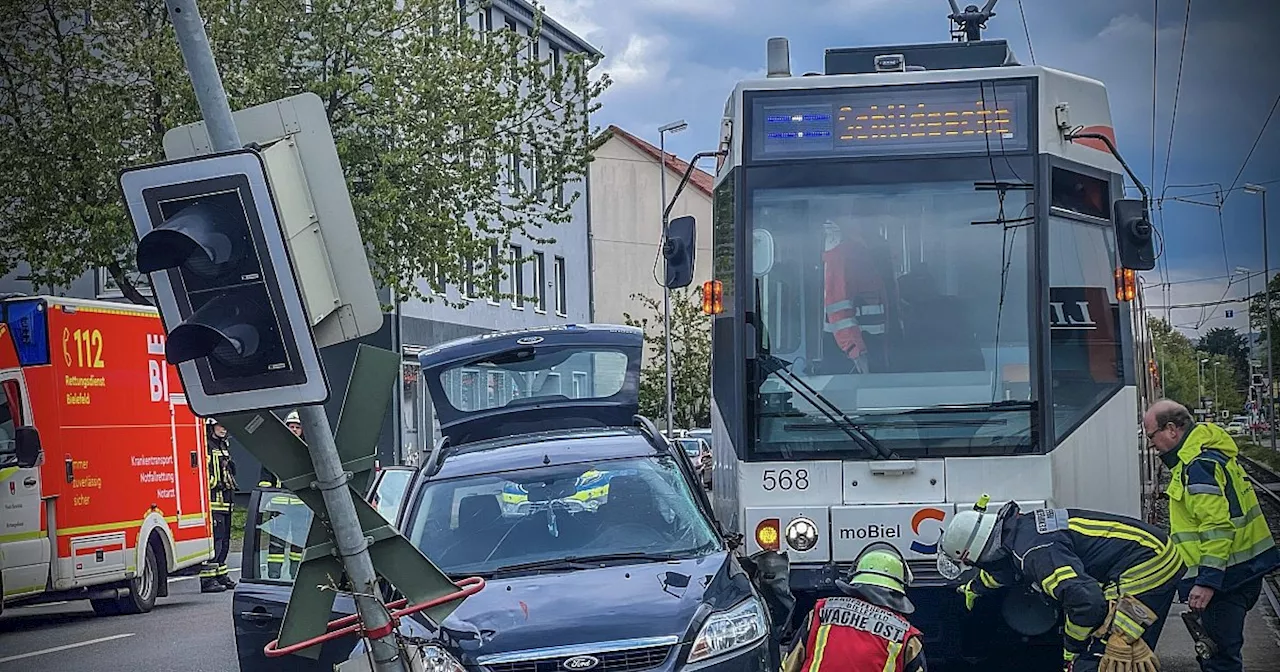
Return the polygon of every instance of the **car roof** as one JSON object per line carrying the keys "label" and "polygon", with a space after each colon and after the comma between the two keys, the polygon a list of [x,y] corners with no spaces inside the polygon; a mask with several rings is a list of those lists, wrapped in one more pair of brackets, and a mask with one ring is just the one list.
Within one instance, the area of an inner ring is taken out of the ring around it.
{"label": "car roof", "polygon": [[571,429],[524,434],[468,444],[446,451],[441,468],[427,480],[435,480],[521,470],[556,464],[570,464],[631,457],[649,457],[663,453],[639,428],[607,428],[595,430]]}

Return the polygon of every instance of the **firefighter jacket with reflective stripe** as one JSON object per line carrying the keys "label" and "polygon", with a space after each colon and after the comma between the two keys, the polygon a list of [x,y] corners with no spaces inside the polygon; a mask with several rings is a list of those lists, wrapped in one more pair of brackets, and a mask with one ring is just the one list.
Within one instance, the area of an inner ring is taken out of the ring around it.
{"label": "firefighter jacket with reflective stripe", "polygon": [[1061,604],[1065,616],[1064,649],[1072,655],[1087,650],[1090,633],[1103,624],[1109,611],[1109,602],[1123,595],[1140,597],[1145,593],[1171,586],[1185,569],[1167,534],[1158,528],[1135,519],[1082,509],[1043,509],[1021,513],[1013,503],[1013,514],[1001,523],[1000,540],[1004,558],[992,563],[984,563],[978,578],[971,586],[979,594],[1017,582],[1026,584]]}
{"label": "firefighter jacket with reflective stripe", "polygon": [[844,596],[819,599],[806,620],[805,658],[803,672],[922,672],[926,669],[922,646],[922,633],[901,616],[889,610],[859,599]]}
{"label": "firefighter jacket with reflective stripe", "polygon": [[1233,440],[1223,429],[1211,423],[1200,423],[1192,426],[1178,446],[1160,456],[1171,471],[1171,479],[1166,491],[1169,497],[1170,530],[1178,552],[1189,569],[1180,588],[1184,600],[1193,585],[1201,585],[1218,590],[1229,590],[1280,565],[1280,556],[1258,502],[1257,496],[1236,458],[1238,450]]}
{"label": "firefighter jacket with reflective stripe", "polygon": [[234,494],[237,489],[234,472],[234,465],[231,458],[229,439],[216,437],[213,433],[209,432],[206,439],[211,511],[231,511]]}
{"label": "firefighter jacket with reflective stripe", "polygon": [[[841,241],[829,245],[823,254],[824,280],[825,330],[832,333],[841,350],[853,361],[865,356],[872,359],[874,368],[882,368],[887,358],[884,348],[901,334],[895,323],[898,318],[892,269],[888,265],[890,260],[881,258],[861,239],[845,233]],[[864,335],[884,337],[879,339],[880,347],[869,351]]]}

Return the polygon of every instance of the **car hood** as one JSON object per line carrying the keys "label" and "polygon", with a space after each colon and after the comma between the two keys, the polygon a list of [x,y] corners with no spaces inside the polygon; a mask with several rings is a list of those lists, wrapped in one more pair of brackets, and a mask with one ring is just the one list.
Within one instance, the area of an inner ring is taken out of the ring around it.
{"label": "car hood", "polygon": [[518,651],[626,639],[677,635],[682,641],[692,639],[707,613],[730,607],[753,594],[751,584],[739,564],[725,551],[698,558],[657,563],[619,564],[590,569],[489,579],[484,589],[465,600],[438,628],[418,617],[405,625],[448,646],[472,662],[479,657]]}

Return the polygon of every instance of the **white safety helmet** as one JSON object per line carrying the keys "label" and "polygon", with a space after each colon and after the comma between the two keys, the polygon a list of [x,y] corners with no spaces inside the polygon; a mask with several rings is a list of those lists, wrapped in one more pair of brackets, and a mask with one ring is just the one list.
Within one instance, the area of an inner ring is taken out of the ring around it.
{"label": "white safety helmet", "polygon": [[300,418],[299,414],[296,410],[291,412],[286,416],[285,423],[288,424],[300,424]]}
{"label": "white safety helmet", "polygon": [[966,566],[976,563],[987,549],[995,533],[1001,514],[986,511],[990,497],[984,494],[971,510],[959,512],[946,526],[938,545],[937,560],[937,568],[945,579],[954,580],[962,574]]}

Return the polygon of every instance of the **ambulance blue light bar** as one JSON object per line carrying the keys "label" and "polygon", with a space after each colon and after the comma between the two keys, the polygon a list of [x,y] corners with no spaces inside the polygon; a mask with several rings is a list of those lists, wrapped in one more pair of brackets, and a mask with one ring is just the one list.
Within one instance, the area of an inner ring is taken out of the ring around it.
{"label": "ambulance blue light bar", "polygon": [[40,366],[50,364],[50,349],[48,337],[48,323],[45,302],[41,299],[28,299],[5,302],[5,320],[14,342],[19,361],[22,366]]}

